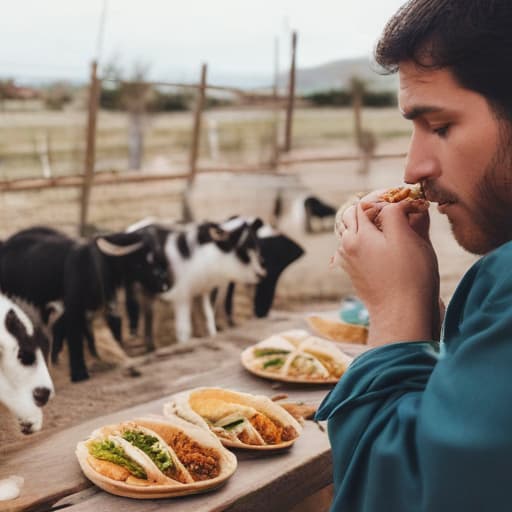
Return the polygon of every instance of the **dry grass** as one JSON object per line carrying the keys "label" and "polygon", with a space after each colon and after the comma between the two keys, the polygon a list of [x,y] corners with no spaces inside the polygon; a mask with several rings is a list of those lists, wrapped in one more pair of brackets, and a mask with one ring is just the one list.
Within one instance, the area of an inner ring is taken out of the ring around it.
{"label": "dry grass", "polygon": [[[55,112],[36,111],[32,112],[0,112],[0,177],[6,179],[41,175],[40,146],[44,143],[48,144],[53,173],[57,175],[81,172],[83,167],[85,136],[86,113],[74,111]],[[225,162],[249,161],[255,164],[269,159],[273,145],[274,115],[270,110],[253,109],[249,110],[212,110],[205,113],[201,141],[201,156],[207,158],[212,156],[209,133],[213,124],[217,126],[219,156]],[[147,117],[145,127],[144,168],[184,166],[187,160],[192,128],[192,113],[177,113],[155,114]],[[296,149],[335,147],[341,142],[353,140],[353,114],[351,109],[303,109],[295,111],[293,130],[293,144]],[[97,153],[97,170],[126,170],[128,158],[128,119],[125,113],[100,112],[98,120]],[[364,126],[376,134],[378,141],[408,135],[410,127],[400,116],[395,108],[365,110],[363,118]],[[282,133],[284,125],[284,116],[282,112],[278,123]]]}

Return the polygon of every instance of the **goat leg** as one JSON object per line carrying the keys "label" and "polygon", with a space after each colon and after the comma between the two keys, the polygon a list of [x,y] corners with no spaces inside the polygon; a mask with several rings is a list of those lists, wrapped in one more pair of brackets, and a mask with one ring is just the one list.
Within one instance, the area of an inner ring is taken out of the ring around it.
{"label": "goat leg", "polygon": [[144,321],[144,339],[146,346],[147,353],[155,350],[153,334],[154,303],[154,298],[144,294],[143,299]]}
{"label": "goat leg", "polygon": [[202,307],[203,311],[206,321],[208,335],[211,337],[215,336],[217,333],[215,322],[215,317],[214,312],[210,298],[210,293],[206,293],[201,295]]}
{"label": "goat leg", "polygon": [[139,318],[140,314],[140,306],[136,296],[136,292],[134,287],[134,283],[125,283],[125,305],[127,314],[129,321],[129,328],[131,336],[137,336]]}
{"label": "goat leg", "polygon": [[120,346],[123,346],[122,335],[122,325],[121,318],[119,315],[109,312],[105,316],[106,322],[114,338]]}
{"label": "goat leg", "polygon": [[84,318],[76,319],[72,316],[66,315],[66,338],[68,343],[69,353],[69,358],[71,378],[72,382],[77,382],[85,380],[89,378],[89,375],[85,363],[83,343],[83,335],[85,331],[85,325],[86,323]]}

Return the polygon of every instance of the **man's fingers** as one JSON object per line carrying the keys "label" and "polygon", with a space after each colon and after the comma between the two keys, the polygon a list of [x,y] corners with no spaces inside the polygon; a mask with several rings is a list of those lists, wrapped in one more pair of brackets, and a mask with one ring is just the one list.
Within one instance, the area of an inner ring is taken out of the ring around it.
{"label": "man's fingers", "polygon": [[342,222],[345,231],[350,230],[357,233],[358,224],[356,212],[356,205],[353,205],[346,209],[342,217]]}
{"label": "man's fingers", "polygon": [[429,225],[428,208],[423,211],[413,210],[410,205],[406,204],[408,202],[397,202],[389,205],[382,209],[379,215],[380,226],[385,235],[389,238],[400,237],[407,233],[416,233],[428,242],[428,229]]}

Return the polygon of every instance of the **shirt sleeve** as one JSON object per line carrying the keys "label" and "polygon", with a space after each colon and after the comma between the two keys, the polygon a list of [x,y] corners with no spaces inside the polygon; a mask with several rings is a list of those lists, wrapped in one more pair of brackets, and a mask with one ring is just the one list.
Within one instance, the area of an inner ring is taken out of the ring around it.
{"label": "shirt sleeve", "polygon": [[[327,419],[333,457],[335,494],[332,510],[342,512],[379,512],[512,511],[512,336],[512,278],[496,279],[496,269],[492,261],[480,268],[462,312],[460,326],[445,355],[439,359],[430,344],[419,342],[394,344],[375,349],[360,356],[320,406],[317,419]],[[452,343],[456,350],[449,352]]]}

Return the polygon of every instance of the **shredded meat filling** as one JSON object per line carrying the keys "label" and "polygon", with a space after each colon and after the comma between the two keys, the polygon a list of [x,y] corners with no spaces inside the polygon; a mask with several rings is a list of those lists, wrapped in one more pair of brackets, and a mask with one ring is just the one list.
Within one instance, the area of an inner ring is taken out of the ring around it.
{"label": "shredded meat filling", "polygon": [[250,417],[250,422],[259,433],[264,440],[266,444],[278,444],[282,441],[282,437],[283,427],[274,423],[271,419],[260,413],[256,413],[251,419]]}
{"label": "shredded meat filling", "polygon": [[282,433],[281,437],[283,442],[289,441],[295,439],[298,435],[294,427],[290,425],[284,427]]}
{"label": "shredded meat filling", "polygon": [[245,430],[243,430],[243,431],[239,433],[237,437],[242,443],[249,445],[260,445],[261,443],[262,442],[258,442],[258,440],[253,437]]}
{"label": "shredded meat filling", "polygon": [[204,447],[180,432],[175,432],[170,439],[170,443],[179,459],[190,473],[194,481],[211,479],[217,477],[220,473],[220,455],[213,449]]}

